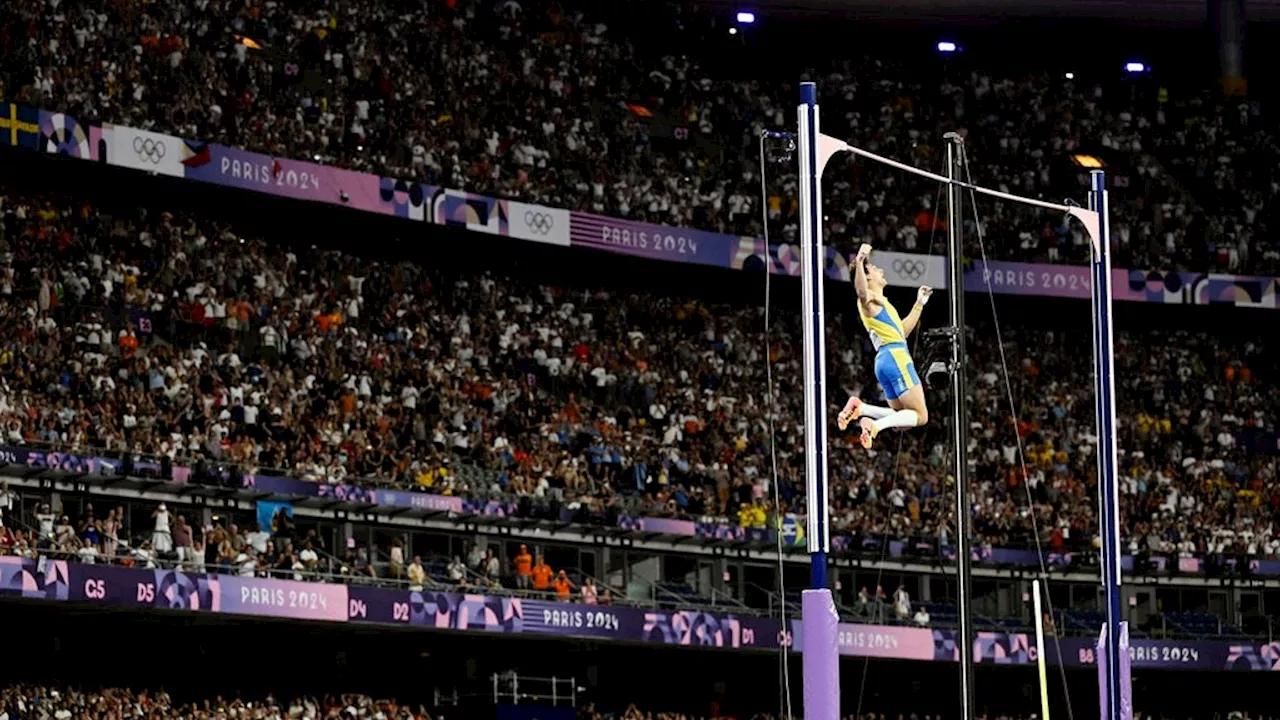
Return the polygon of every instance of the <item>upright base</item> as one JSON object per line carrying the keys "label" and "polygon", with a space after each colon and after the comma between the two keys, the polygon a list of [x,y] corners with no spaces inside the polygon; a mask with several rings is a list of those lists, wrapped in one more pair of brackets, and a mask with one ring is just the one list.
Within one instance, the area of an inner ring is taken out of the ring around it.
{"label": "upright base", "polygon": [[[1119,714],[1118,720],[1133,720],[1130,647],[1128,627],[1128,622],[1121,622],[1118,641],[1119,673],[1119,701],[1116,706]],[[1104,625],[1097,644],[1095,656],[1097,660],[1098,667],[1101,716],[1103,720],[1107,720],[1110,713],[1109,693],[1110,693],[1107,626]]]}
{"label": "upright base", "polygon": [[807,589],[802,592],[802,654],[803,674],[804,720],[840,720],[838,627],[839,618],[829,589]]}

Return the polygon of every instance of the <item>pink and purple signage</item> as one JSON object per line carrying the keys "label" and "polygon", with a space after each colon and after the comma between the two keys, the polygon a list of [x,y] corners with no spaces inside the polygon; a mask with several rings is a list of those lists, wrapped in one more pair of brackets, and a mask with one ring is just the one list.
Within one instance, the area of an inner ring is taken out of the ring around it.
{"label": "pink and purple signage", "polygon": [[[571,215],[570,233],[571,245],[642,258],[706,265],[731,269],[761,271],[768,267],[772,273],[799,276],[801,266],[798,247],[785,244],[773,244],[766,250],[764,242],[757,238],[646,223],[573,211]],[[826,248],[826,274],[829,279],[846,281],[850,278],[846,258],[833,248]]]}
{"label": "pink and purple signage", "polygon": [[439,188],[310,162],[261,154],[220,145],[186,142],[183,162],[185,178],[219,185],[251,190],[277,196],[349,207],[364,211],[422,221],[429,220],[431,202]]}
{"label": "pink and purple signage", "polygon": [[[837,645],[841,656],[928,660],[949,659],[937,655],[933,632],[926,628],[902,627],[841,623],[838,627]],[[801,620],[791,620],[791,634],[789,638],[794,651],[803,652],[804,644]]]}
{"label": "pink and purple signage", "polygon": [[277,494],[322,497],[353,503],[455,513],[470,513],[499,517],[513,514],[512,504],[498,501],[470,500],[461,497],[410,491],[390,490],[351,485],[319,483],[281,476],[247,475],[243,479],[244,487]]}
{"label": "pink and purple signage", "polygon": [[[1256,276],[1243,276],[1186,272],[1167,272],[1112,269],[1112,290],[1114,300],[1166,304],[1211,305],[1223,304],[1241,307],[1276,308],[1280,278]],[[965,272],[965,291],[1063,298],[1088,299],[1092,296],[1090,270],[1087,266],[1058,265],[993,261],[986,263],[978,262]]]}
{"label": "pink and purple signage", "polygon": [[8,595],[32,599],[39,599],[61,601],[70,598],[70,585],[68,563],[62,560],[53,560],[42,562],[34,559],[0,555],[0,596]]}
{"label": "pink and purple signage", "polygon": [[570,231],[572,245],[604,250],[615,253],[647,258],[726,267],[743,239],[751,243],[752,238],[740,238],[717,233],[650,224],[576,212],[572,216]]}
{"label": "pink and purple signage", "polygon": [[[36,559],[0,557],[0,595],[114,606],[338,622],[371,623],[454,631],[588,638],[667,645],[732,649],[804,650],[801,621],[792,619],[786,630],[775,618],[719,612],[595,605],[430,590],[416,591],[263,578],[40,561]],[[1129,651],[1134,667],[1280,671],[1280,643],[1156,640],[1134,640]],[[840,623],[838,645],[842,656],[949,662],[957,661],[955,629]],[[974,658],[980,663],[1025,665],[1035,662],[1038,650],[1026,633],[983,632],[974,639]],[[1087,667],[1096,663],[1092,637],[1061,638],[1048,648],[1048,663]]]}
{"label": "pink and purple signage", "polygon": [[[630,256],[743,270],[763,271],[799,276],[798,248],[783,243],[769,246],[757,238],[646,223],[505,200],[328,166],[114,125],[81,124],[75,117],[15,105],[17,115],[38,118],[39,138],[20,145],[30,149],[289,198],[312,201],[545,243],[583,247]],[[1279,308],[1280,278],[1238,275],[1115,269],[1112,292],[1116,300],[1157,303]],[[979,263],[965,272],[965,291],[1085,299],[1089,297],[1089,268],[1082,266],[1004,262]],[[892,284],[911,285],[927,280],[937,256],[891,252],[898,269],[893,272]],[[847,257],[828,246],[825,273],[830,280],[849,281]],[[929,281],[940,288],[946,282]]]}
{"label": "pink and purple signage", "polygon": [[235,576],[220,576],[218,587],[218,612],[310,620],[322,620],[345,623],[348,617],[348,600],[347,585]]}
{"label": "pink and purple signage", "polygon": [[292,580],[182,572],[174,570],[144,570],[122,567],[73,564],[70,576],[70,599],[117,606],[234,614],[338,622],[345,622],[348,617],[347,586],[327,583],[300,582]]}

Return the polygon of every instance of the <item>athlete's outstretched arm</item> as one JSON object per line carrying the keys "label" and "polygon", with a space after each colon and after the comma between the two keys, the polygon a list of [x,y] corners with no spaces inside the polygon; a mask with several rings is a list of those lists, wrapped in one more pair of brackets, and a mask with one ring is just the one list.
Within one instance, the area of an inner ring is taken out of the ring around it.
{"label": "athlete's outstretched arm", "polygon": [[872,300],[869,286],[867,281],[865,265],[873,248],[868,244],[864,243],[860,247],[854,262],[854,282],[855,290],[860,301],[864,302],[868,302]]}
{"label": "athlete's outstretched arm", "polygon": [[921,286],[918,291],[917,300],[907,317],[903,319],[903,323],[905,334],[909,336],[916,328],[925,305],[926,305],[932,293],[932,289],[928,286]]}

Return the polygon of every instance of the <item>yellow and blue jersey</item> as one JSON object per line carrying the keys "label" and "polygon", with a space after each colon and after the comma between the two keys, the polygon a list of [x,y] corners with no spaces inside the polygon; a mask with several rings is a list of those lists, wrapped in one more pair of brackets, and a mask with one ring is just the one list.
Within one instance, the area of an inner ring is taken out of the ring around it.
{"label": "yellow and blue jersey", "polygon": [[880,298],[880,309],[875,315],[868,315],[862,302],[858,303],[859,314],[877,352],[875,363],[875,372],[888,400],[896,399],[921,383],[909,353],[906,341],[906,331],[898,312],[887,299]]}
{"label": "yellow and blue jersey", "polygon": [[859,314],[864,325],[871,337],[874,347],[878,350],[885,345],[897,343],[906,344],[906,332],[899,314],[891,303],[886,298],[880,298],[880,311],[873,316],[866,314],[863,302],[858,302]]}

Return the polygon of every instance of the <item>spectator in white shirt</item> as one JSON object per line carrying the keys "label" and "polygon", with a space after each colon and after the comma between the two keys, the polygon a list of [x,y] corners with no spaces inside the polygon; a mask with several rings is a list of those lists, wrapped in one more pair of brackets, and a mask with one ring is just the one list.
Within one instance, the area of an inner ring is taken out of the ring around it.
{"label": "spectator in white shirt", "polygon": [[901,619],[907,618],[910,614],[910,597],[904,586],[900,585],[894,593],[894,607],[896,615]]}
{"label": "spectator in white shirt", "polygon": [[413,380],[409,379],[400,394],[402,406],[408,410],[416,410],[417,402],[420,393],[414,384]]}
{"label": "spectator in white shirt", "polygon": [[919,605],[913,619],[915,624],[922,627],[927,627],[930,621],[930,616],[926,608],[922,605]]}
{"label": "spectator in white shirt", "polygon": [[423,590],[427,580],[427,574],[419,556],[414,556],[412,563],[408,567],[407,574],[409,585],[411,591],[419,592]]}
{"label": "spectator in white shirt", "polygon": [[579,592],[581,600],[584,604],[597,604],[598,600],[598,594],[593,579],[589,577],[584,580],[583,584],[580,588]]}
{"label": "spectator in white shirt", "polygon": [[459,556],[454,556],[447,569],[448,577],[449,581],[454,584],[460,585],[464,584],[466,577],[466,568]]}

